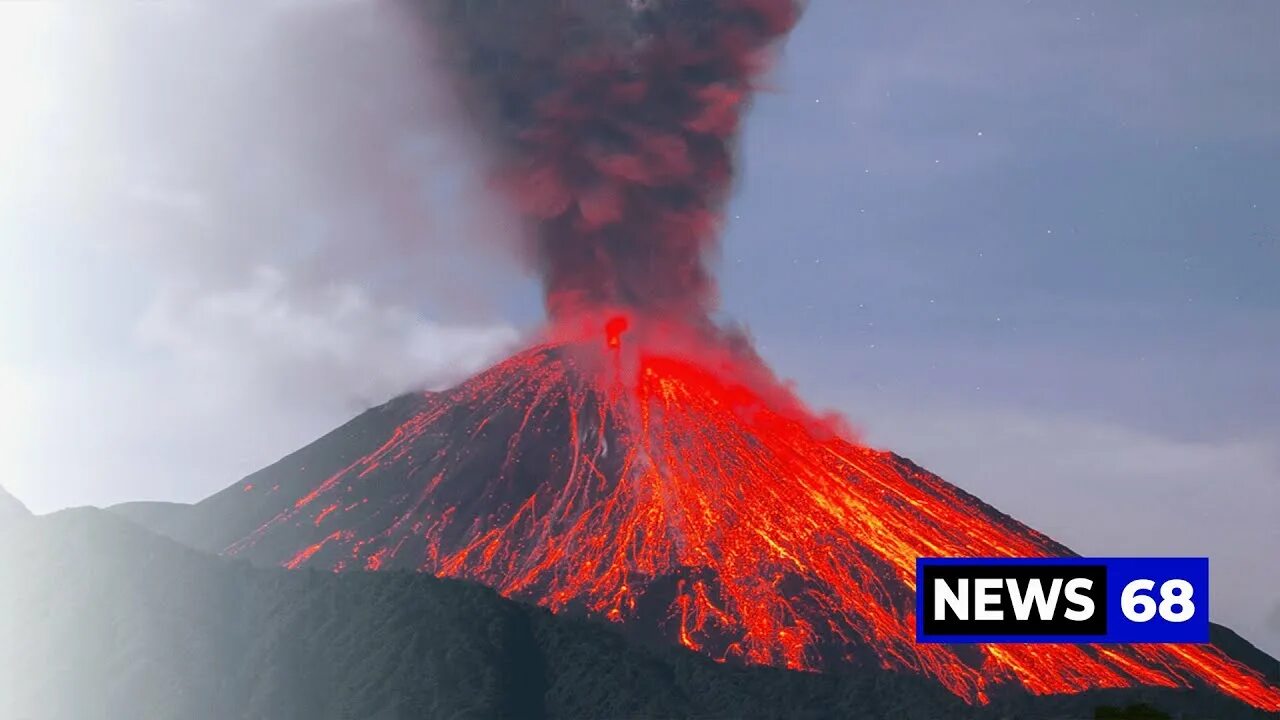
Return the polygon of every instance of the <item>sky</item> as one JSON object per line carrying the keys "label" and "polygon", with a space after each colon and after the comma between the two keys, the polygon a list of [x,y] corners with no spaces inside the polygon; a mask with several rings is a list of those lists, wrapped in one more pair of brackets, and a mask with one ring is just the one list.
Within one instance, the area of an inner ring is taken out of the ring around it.
{"label": "sky", "polygon": [[[1214,579],[1213,615],[1273,654],[1280,653],[1280,167],[1279,5],[1270,0],[1077,2],[813,1],[752,113],[741,150],[742,180],[728,211],[719,268],[723,317],[747,325],[764,357],[818,408],[841,411],[869,443],[897,451],[1086,555],[1209,555]],[[516,223],[492,202],[448,95],[430,73],[430,49],[421,31],[378,3],[343,0],[261,0],[243,8],[189,0],[151,3],[0,2],[0,428],[1,483],[36,512],[137,499],[198,500],[310,441],[364,409],[410,388],[447,386],[516,347],[541,319],[537,284],[492,239],[515,236]]]}

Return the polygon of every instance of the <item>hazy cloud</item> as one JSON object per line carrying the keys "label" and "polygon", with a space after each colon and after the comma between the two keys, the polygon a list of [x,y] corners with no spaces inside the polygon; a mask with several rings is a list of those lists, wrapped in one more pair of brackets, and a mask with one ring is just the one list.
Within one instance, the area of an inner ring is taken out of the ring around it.
{"label": "hazy cloud", "polygon": [[191,384],[216,386],[221,397],[228,393],[292,407],[313,405],[318,397],[367,405],[378,404],[394,394],[415,387],[437,388],[455,381],[516,341],[516,334],[509,326],[449,326],[423,319],[420,314],[402,306],[374,303],[365,291],[351,284],[299,290],[278,268],[257,267],[244,287],[217,292],[192,292],[173,287],[165,288],[140,320],[136,333],[144,348],[164,350],[191,376]]}
{"label": "hazy cloud", "polygon": [[1280,601],[1277,601],[1273,606],[1271,611],[1266,620],[1268,630],[1270,634],[1269,642],[1271,647],[1280,646]]}
{"label": "hazy cloud", "polygon": [[513,343],[517,333],[499,312],[520,271],[475,238],[516,233],[515,222],[488,198],[477,162],[462,133],[451,132],[452,100],[431,75],[430,43],[387,2],[265,2],[232,10],[217,3],[0,3],[0,90],[8,104],[0,129],[0,305],[0,379],[8,408],[0,412],[11,487],[39,511],[70,502],[108,503],[136,497],[200,498],[315,437],[355,412],[406,390],[450,383]]}

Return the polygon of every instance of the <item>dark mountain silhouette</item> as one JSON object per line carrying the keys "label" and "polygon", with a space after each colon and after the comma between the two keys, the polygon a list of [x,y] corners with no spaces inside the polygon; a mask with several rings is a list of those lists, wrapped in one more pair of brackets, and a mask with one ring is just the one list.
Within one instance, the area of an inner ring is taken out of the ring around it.
{"label": "dark mountain silhouette", "polygon": [[1216,694],[1147,689],[1097,692],[1058,697],[997,696],[987,707],[972,707],[923,677],[869,668],[850,673],[818,674],[717,663],[680,648],[639,648],[606,627],[513,602],[475,584],[404,572],[334,573],[263,568],[189,549],[106,512],[82,508],[35,519],[0,532],[0,717],[10,720],[112,720],[142,718],[280,720],[468,718],[894,718],[1091,718],[1094,708],[1144,703],[1181,717],[1248,718],[1267,716]]}
{"label": "dark mountain silhouette", "polygon": [[1216,631],[1217,646],[1006,646],[997,653],[978,647],[921,646],[913,643],[912,590],[906,579],[917,554],[1062,555],[1070,551],[898,456],[855,446],[809,423],[789,399],[755,395],[748,385],[671,358],[641,359],[641,372],[655,387],[613,388],[579,364],[574,347],[550,346],[532,349],[443,394],[405,396],[365,413],[329,435],[195,506],[131,505],[117,511],[192,547],[278,566],[346,571],[398,569],[468,579],[569,615],[607,620],[636,642],[683,645],[719,660],[835,672],[887,668],[929,677],[970,702],[990,702],[1008,693],[1073,694],[1109,687],[1158,686],[1223,691],[1256,706],[1280,708],[1280,692],[1266,679],[1276,664],[1230,632]]}

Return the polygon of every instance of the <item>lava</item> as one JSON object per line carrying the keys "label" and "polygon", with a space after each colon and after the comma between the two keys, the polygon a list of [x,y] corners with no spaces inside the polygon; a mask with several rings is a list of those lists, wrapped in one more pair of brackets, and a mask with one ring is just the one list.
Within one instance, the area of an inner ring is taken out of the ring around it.
{"label": "lava", "polygon": [[629,321],[626,316],[616,316],[609,319],[605,324],[606,340],[606,345],[612,349],[617,349],[621,347],[621,340],[622,336],[629,328]]}
{"label": "lava", "polygon": [[694,340],[647,343],[653,334],[633,321],[609,320],[604,339],[558,337],[511,358],[450,391],[423,397],[419,411],[396,429],[380,448],[339,471],[228,551],[282,564],[342,570],[408,569],[481,582],[510,597],[613,621],[642,636],[659,635],[716,659],[818,671],[867,663],[927,675],[970,702],[986,702],[994,688],[1011,683],[1039,695],[1144,685],[1175,687],[1211,686],[1260,708],[1280,711],[1280,690],[1212,646],[930,645],[914,643],[914,569],[917,556],[1053,556],[1071,551],[901,458],[848,441],[828,424],[810,414],[754,362],[722,352],[689,352]]}

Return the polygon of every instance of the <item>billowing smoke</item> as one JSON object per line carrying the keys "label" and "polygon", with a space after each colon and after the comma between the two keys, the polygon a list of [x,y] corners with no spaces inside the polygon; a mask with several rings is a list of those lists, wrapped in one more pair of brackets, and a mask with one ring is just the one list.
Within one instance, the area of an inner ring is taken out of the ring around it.
{"label": "billowing smoke", "polygon": [[468,120],[495,161],[497,183],[531,225],[528,254],[543,280],[549,312],[555,319],[588,307],[619,307],[701,323],[715,303],[716,291],[706,263],[716,244],[718,219],[733,178],[733,149],[742,115],[751,96],[753,80],[767,67],[767,51],[794,25],[800,10],[795,0],[678,0],[602,3],[597,0],[416,0],[440,34],[442,60],[452,73],[470,113]]}

